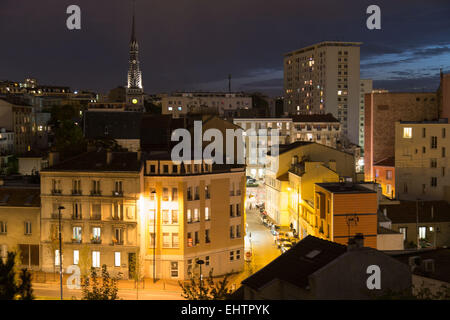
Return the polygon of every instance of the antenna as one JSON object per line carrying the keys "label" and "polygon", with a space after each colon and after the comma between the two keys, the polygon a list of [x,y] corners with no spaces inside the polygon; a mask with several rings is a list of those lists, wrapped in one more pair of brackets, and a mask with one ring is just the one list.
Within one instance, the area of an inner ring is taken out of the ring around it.
{"label": "antenna", "polygon": [[231,92],[231,74],[229,74],[228,77],[228,90],[230,94]]}

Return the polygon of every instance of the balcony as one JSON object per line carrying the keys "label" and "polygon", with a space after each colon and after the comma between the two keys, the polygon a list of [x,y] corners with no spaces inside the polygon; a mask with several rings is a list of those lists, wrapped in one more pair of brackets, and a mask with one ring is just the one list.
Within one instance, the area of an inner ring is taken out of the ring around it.
{"label": "balcony", "polygon": [[123,221],[123,216],[122,215],[118,216],[117,215],[113,215],[112,217],[112,221],[113,220]]}
{"label": "balcony", "polygon": [[90,193],[91,196],[101,196],[101,191],[97,190],[92,190]]}
{"label": "balcony", "polygon": [[71,190],[71,194],[74,195],[82,195],[82,191],[80,190]]}
{"label": "balcony", "polygon": [[195,200],[199,200],[200,199],[199,194],[195,194],[194,199]]}
{"label": "balcony", "polygon": [[73,244],[81,244],[82,243],[82,239],[73,238],[71,241]]}
{"label": "balcony", "polygon": [[51,191],[52,195],[61,195],[62,193],[62,191],[61,190],[57,190],[55,189]]}
{"label": "balcony", "polygon": [[236,196],[241,196],[241,190],[237,190],[236,192]]}
{"label": "balcony", "polygon": [[99,238],[92,238],[91,240],[91,244],[101,244],[102,242],[103,241]]}
{"label": "balcony", "polygon": [[123,195],[123,191],[113,191],[112,194],[112,196],[117,197],[122,197]]}
{"label": "balcony", "polygon": [[101,220],[101,214],[92,214],[90,218],[92,220]]}
{"label": "balcony", "polygon": [[72,220],[82,220],[82,215],[80,214],[73,214],[72,216]]}
{"label": "balcony", "polygon": [[210,199],[210,194],[211,193],[207,192],[205,194],[205,199]]}
{"label": "balcony", "polygon": [[230,191],[230,196],[234,196],[235,195],[234,191]]}
{"label": "balcony", "polygon": [[113,239],[111,243],[112,246],[117,245],[123,245],[124,243],[124,241],[123,240],[119,240]]}

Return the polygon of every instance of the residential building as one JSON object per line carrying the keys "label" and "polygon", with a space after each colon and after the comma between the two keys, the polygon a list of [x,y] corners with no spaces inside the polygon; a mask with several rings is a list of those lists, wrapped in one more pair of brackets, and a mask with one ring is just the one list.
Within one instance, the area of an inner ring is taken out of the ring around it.
{"label": "residential building", "polygon": [[373,89],[373,80],[369,79],[361,79],[360,82],[360,89],[359,110],[359,138],[358,145],[362,148],[364,149],[364,133],[365,101],[365,94],[367,93],[371,93]]}
{"label": "residential building", "polygon": [[154,152],[148,153],[146,161],[142,204],[144,213],[140,228],[142,237],[140,245],[144,254],[145,276],[150,278],[186,280],[199,273],[198,260],[204,260],[202,271],[205,276],[212,270],[217,275],[242,271],[244,266],[245,206],[245,167],[241,165],[226,165],[212,164],[208,160],[178,163],[172,162],[169,152]]}
{"label": "residential building", "polygon": [[221,116],[232,117],[237,115],[239,109],[247,110],[252,108],[252,96],[239,92],[176,92],[162,98],[162,114],[164,115],[168,114],[175,118],[182,117],[190,113],[203,113],[210,112]]}
{"label": "residential building", "polygon": [[[250,176],[254,178],[263,179],[265,175],[265,165],[262,161],[258,161],[257,150],[265,150],[265,152],[269,152],[272,145],[272,129],[276,129],[279,130],[275,144],[286,144],[291,142],[292,126],[292,118],[234,118],[233,123],[246,131],[245,140],[245,146],[246,166],[247,176]],[[250,153],[253,152],[251,159],[250,157]]]}
{"label": "residential building", "polygon": [[0,155],[6,155],[13,154],[14,146],[14,132],[9,130],[6,130],[6,128],[0,128]]}
{"label": "residential building", "polygon": [[374,181],[374,171],[373,164],[384,159],[395,156],[395,121],[421,121],[437,119],[438,113],[436,93],[409,93],[373,92],[365,95],[365,108],[364,159],[365,181]]}
{"label": "residential building", "polygon": [[2,186],[0,189],[0,258],[7,258],[7,251],[16,251],[19,255],[22,266],[29,269],[38,270],[41,264],[40,239],[40,193],[39,188],[21,187],[6,187]]}
{"label": "residential building", "polygon": [[284,94],[285,112],[292,114],[323,114],[330,113],[340,121],[343,135],[347,136],[352,143],[358,144],[359,122],[360,80],[360,42],[346,42],[328,41],[319,43],[285,54],[284,59]]}
{"label": "residential building", "polygon": [[395,126],[395,175],[396,191],[397,195],[400,200],[413,200],[417,199],[426,200],[445,200],[450,201],[450,177],[448,171],[449,161],[450,139],[447,137],[450,132],[450,125],[447,119],[441,119],[437,121],[413,122],[397,122]]}
{"label": "residential building", "polygon": [[412,275],[413,295],[418,296],[425,294],[429,296],[424,299],[448,299],[450,287],[450,275],[448,271],[450,268],[450,248],[439,248],[439,249],[408,251],[397,253],[393,253],[392,257],[410,267]]}
{"label": "residential building", "polygon": [[382,190],[382,194],[388,198],[393,199],[396,197],[395,180],[395,157],[390,157],[377,162],[373,165],[374,171],[374,182],[380,184]]}
{"label": "residential building", "polygon": [[143,180],[143,168],[141,164],[140,153],[95,151],[85,153],[59,163],[55,161],[56,157],[50,157],[49,168],[41,170],[41,234],[42,270],[46,272],[54,271],[59,266],[58,221],[61,213],[62,225],[61,229],[63,246],[62,250],[63,266],[76,265],[85,266],[89,261],[92,267],[100,268],[104,263],[112,275],[122,275],[125,279],[134,271],[133,266],[130,262],[134,260],[138,251],[139,241],[139,202]]}
{"label": "residential building", "polygon": [[33,134],[32,131],[32,107],[20,104],[20,102],[16,101],[0,99],[0,127],[4,128],[8,131],[14,132],[14,154],[21,154],[31,150]]}
{"label": "residential building", "polygon": [[331,114],[303,114],[301,115],[292,116],[292,120],[293,124],[292,129],[291,142],[300,141],[307,141],[314,142],[331,147],[336,148],[341,134],[341,126],[339,121]]}
{"label": "residential building", "polygon": [[[409,267],[403,263],[378,250],[364,246],[365,239],[359,235],[349,243],[348,247],[344,245],[309,236],[299,242],[295,246],[243,281],[241,290],[242,294],[241,299],[248,300],[305,300],[314,299],[325,300],[332,299],[336,300],[371,299],[393,292],[411,292],[411,272]],[[379,266],[374,272],[380,272],[380,289],[372,290],[367,285],[369,276],[373,273],[373,266]]]}
{"label": "residential building", "polygon": [[450,205],[444,201],[401,201],[401,204],[385,205],[380,205],[380,209],[386,212],[387,217],[392,221],[392,230],[400,232],[403,236],[405,244],[405,248],[417,248],[418,239],[420,247],[441,247],[450,245]]}
{"label": "residential building", "polygon": [[[339,179],[355,181],[355,168],[353,155],[317,143],[300,141],[287,145],[280,145],[279,148],[278,156],[268,155],[268,163],[266,167],[265,187],[266,193],[266,210],[270,218],[280,225],[287,226],[294,222],[290,220],[289,205],[289,188],[291,188],[289,181],[289,171],[292,167],[305,162],[318,162],[312,166],[325,166],[324,171],[327,175],[327,180],[331,174],[328,169],[337,173]],[[312,178],[314,182],[321,182],[322,177],[317,177],[318,181]],[[332,182],[337,180],[330,180]]]}

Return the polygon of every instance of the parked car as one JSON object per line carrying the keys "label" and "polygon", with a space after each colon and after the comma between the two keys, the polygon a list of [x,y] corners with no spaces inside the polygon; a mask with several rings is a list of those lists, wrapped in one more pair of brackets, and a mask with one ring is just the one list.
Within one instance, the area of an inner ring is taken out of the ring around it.
{"label": "parked car", "polygon": [[294,246],[294,244],[289,241],[286,241],[282,243],[280,247],[281,252],[284,253],[288,250]]}

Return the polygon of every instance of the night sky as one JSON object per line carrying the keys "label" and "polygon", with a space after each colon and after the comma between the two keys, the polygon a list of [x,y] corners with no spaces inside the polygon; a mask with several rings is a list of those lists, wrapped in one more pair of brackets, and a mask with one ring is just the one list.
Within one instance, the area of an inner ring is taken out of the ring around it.
{"label": "night sky", "polygon": [[[259,91],[274,95],[283,93],[283,54],[320,41],[331,40],[364,42],[361,48],[361,78],[375,79],[375,87],[398,91],[419,91],[436,90],[439,80],[439,68],[450,73],[450,0],[341,0],[137,0],[136,7],[137,31],[144,88],[147,93],[166,92],[178,90],[227,90],[227,74],[233,74],[232,90]],[[125,85],[128,60],[128,46],[130,38],[132,10],[131,0],[0,0],[0,80],[22,81],[25,77],[36,77],[41,84],[70,86],[74,89],[89,89],[103,92],[120,85]],[[82,30],[72,32],[66,28],[66,7],[72,4],[80,5],[82,13]],[[370,31],[366,27],[366,7],[374,3],[381,7],[381,30]]]}

